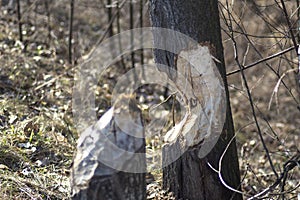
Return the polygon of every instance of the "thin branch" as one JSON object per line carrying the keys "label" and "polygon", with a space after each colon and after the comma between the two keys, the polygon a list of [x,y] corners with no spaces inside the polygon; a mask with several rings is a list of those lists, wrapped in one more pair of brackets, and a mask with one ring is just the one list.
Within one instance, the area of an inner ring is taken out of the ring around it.
{"label": "thin branch", "polygon": [[272,59],[284,54],[291,51],[292,50],[294,50],[294,46],[293,46],[291,47],[290,47],[284,50],[267,57],[259,60],[255,62],[245,66],[244,67],[243,69],[234,70],[234,71],[227,73],[227,76],[230,76],[237,73],[242,72],[240,71],[245,70],[253,67],[263,62],[265,62]]}
{"label": "thin branch", "polygon": [[[294,35],[292,26],[287,12],[284,1],[282,0],[281,0],[282,8],[284,15],[286,19],[289,30],[292,40],[296,54],[298,55],[298,47],[295,36]],[[279,5],[278,7],[280,7]]]}
{"label": "thin branch", "polygon": [[234,139],[235,139],[236,135],[234,135],[229,142],[226,147],[221,156],[219,160],[218,169],[217,171],[208,161],[207,164],[214,172],[218,173],[219,178],[221,182],[225,187],[234,192],[245,195],[247,195],[241,191],[238,190],[228,185],[223,178],[222,175],[221,171],[222,167],[222,161],[227,151]]}
{"label": "thin branch", "polygon": [[[252,98],[248,84],[247,79],[243,70],[244,68],[244,66],[242,66],[239,60],[239,55],[237,49],[237,44],[234,37],[234,33],[232,31],[232,18],[231,20],[232,15],[228,9],[227,9],[229,20],[228,28],[231,33],[230,37],[232,41],[234,50],[234,58],[241,71],[241,75],[246,89],[250,104],[253,117],[257,128],[258,134],[262,143],[264,149],[270,165],[276,177],[278,177],[278,175],[276,171],[269,153],[269,151],[264,140],[258,121],[256,114],[255,108],[254,107]],[[226,1],[227,6],[228,8],[228,1]]]}
{"label": "thin branch", "polygon": [[286,175],[287,177],[287,175],[293,168],[297,166],[300,167],[300,152],[298,152],[298,153],[285,163],[284,166],[283,172],[281,173],[280,177],[278,177],[276,181],[272,185],[265,189],[261,192],[248,199],[249,200],[253,200],[257,199],[257,198],[262,196],[269,192],[274,190],[281,182]]}
{"label": "thin branch", "polygon": [[[97,41],[95,46],[97,46],[101,43],[102,43],[110,29],[110,27],[114,21],[117,16],[119,11],[117,10],[116,10],[113,15],[110,22],[108,24],[104,32],[104,33],[101,38]],[[127,0],[123,0],[119,5],[119,9],[121,9],[124,5],[126,1]]]}
{"label": "thin branch", "polygon": [[275,93],[278,93],[279,88],[281,81],[288,73],[296,71],[298,69],[291,69],[289,70],[284,73],[283,74],[279,79],[273,91],[268,105],[268,108],[270,111],[271,103]]}
{"label": "thin branch", "polygon": [[279,36],[269,35],[271,36],[265,35],[255,35],[247,33],[243,33],[239,31],[235,30],[234,29],[234,33],[237,33],[249,36],[249,37],[258,38],[264,38],[271,39],[276,38],[283,39],[287,37],[285,36]]}
{"label": "thin branch", "polygon": [[[252,47],[259,56],[263,59],[263,57],[262,55],[252,42],[247,35],[243,34],[244,36],[251,45]],[[286,84],[282,79],[282,83],[288,92],[295,102],[299,105],[299,101],[298,100],[293,94],[289,88],[288,88]],[[267,67],[279,78],[280,78],[280,74],[274,70],[272,66],[266,62]],[[240,24],[236,22],[235,18],[231,18],[244,34],[245,32],[243,28]],[[225,25],[229,28],[230,26],[226,20],[225,22],[224,20]],[[225,19],[225,15],[222,11],[221,14],[223,15],[223,19]],[[230,38],[232,36],[229,33],[225,32]],[[226,9],[224,5],[221,2],[220,4],[221,6]],[[233,33],[233,28],[232,28],[230,29],[230,33]],[[298,106],[299,108],[300,111],[300,106]],[[244,69],[240,69],[240,71],[242,70]],[[235,37],[232,38],[235,39]],[[230,22],[232,23],[231,20]],[[232,27],[232,24],[231,26]]]}
{"label": "thin branch", "polygon": [[266,24],[268,28],[271,31],[269,32],[274,32],[275,29],[278,33],[279,33],[285,36],[285,37],[289,37],[288,36],[282,29],[282,31],[277,28],[281,26],[275,21],[274,22],[274,18],[272,18],[268,15],[263,14],[261,10],[259,9],[258,8],[258,7],[255,1],[253,0],[249,0],[249,4],[250,3],[254,6],[250,7],[251,10],[255,9],[254,10],[253,12],[257,14]]}

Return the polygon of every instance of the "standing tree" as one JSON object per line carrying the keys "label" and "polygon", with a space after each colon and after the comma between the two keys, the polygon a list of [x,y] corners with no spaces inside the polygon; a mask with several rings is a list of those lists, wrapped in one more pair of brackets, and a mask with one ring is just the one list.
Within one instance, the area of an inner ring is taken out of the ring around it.
{"label": "standing tree", "polygon": [[[187,150],[179,159],[170,165],[166,166],[163,171],[163,183],[165,188],[175,193],[178,198],[189,199],[209,199],[213,200],[226,199],[242,199],[242,195],[232,190],[233,189],[240,190],[240,175],[235,140],[230,141],[234,136],[234,130],[230,106],[226,77],[221,36],[218,7],[218,0],[150,0],[150,15],[153,27],[159,27],[171,29],[187,35],[198,42],[203,45],[209,44],[210,49],[214,49],[211,52],[216,59],[221,62],[215,62],[224,81],[228,103],[227,108],[226,121],[221,135],[217,143],[213,149],[205,158],[197,159],[194,155],[195,148]],[[154,50],[154,55],[157,63],[167,65],[171,68],[176,68],[176,63],[175,54],[162,50]],[[231,144],[222,160],[221,171],[219,168],[219,162],[224,151],[229,144]],[[161,35],[154,33],[154,38],[155,42],[162,42]],[[164,71],[173,79],[175,78],[171,71]],[[182,46],[179,41],[171,41],[176,45]],[[163,156],[168,157],[168,153],[166,150]],[[212,168],[219,170],[219,173],[215,172]],[[182,50],[186,49],[183,46]]]}

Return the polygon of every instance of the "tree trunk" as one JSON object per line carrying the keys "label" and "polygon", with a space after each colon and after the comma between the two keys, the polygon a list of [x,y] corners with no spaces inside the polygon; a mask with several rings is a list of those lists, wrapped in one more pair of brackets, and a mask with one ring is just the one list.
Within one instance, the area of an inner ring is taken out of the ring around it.
{"label": "tree trunk", "polygon": [[[185,34],[197,41],[201,44],[209,42],[214,48],[214,57],[218,59],[221,63],[216,63],[225,84],[228,106],[225,125],[219,140],[211,152],[204,159],[198,159],[193,150],[188,150],[176,161],[163,169],[163,182],[164,188],[174,192],[178,198],[189,199],[207,199],[211,200],[230,199],[242,199],[242,195],[234,192],[225,187],[221,182],[218,173],[214,172],[207,164],[208,161],[215,169],[218,169],[219,160],[227,145],[234,135],[234,130],[230,106],[226,77],[221,36],[218,7],[218,0],[150,0],[150,15],[153,27],[157,27],[168,28]],[[240,175],[235,140],[233,140],[222,162],[222,176],[225,182],[233,188],[240,190]],[[167,65],[172,68],[176,68],[174,54],[161,50],[154,50],[155,62]],[[163,160],[167,160],[169,155],[167,149],[175,147],[166,146],[163,150]],[[161,42],[160,34],[154,34],[154,42]],[[164,71],[172,78],[175,77],[170,71]],[[180,41],[174,41],[175,45]]]}
{"label": "tree trunk", "polygon": [[[142,200],[146,199],[146,182],[145,175],[146,169],[145,146],[144,132],[141,113],[133,98],[121,95],[112,108],[104,114],[96,124],[90,127],[83,132],[78,140],[77,152],[75,156],[71,173],[72,199],[77,200]],[[123,121],[128,119],[128,113],[130,114],[134,123],[140,126],[131,127]],[[126,124],[120,128],[119,124]],[[129,106],[125,105],[129,102]]]}

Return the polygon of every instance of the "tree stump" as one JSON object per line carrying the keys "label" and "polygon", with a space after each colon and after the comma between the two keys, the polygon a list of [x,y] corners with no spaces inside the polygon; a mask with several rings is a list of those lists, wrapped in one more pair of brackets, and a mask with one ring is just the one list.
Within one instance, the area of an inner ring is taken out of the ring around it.
{"label": "tree stump", "polygon": [[[100,200],[104,199],[121,200],[139,200],[146,199],[146,191],[145,174],[146,170],[145,149],[144,131],[141,112],[137,106],[134,99],[130,96],[121,95],[112,108],[107,111],[94,126],[90,127],[83,132],[78,141],[77,152],[75,157],[71,175],[72,195],[72,199],[81,200]],[[135,125],[128,123],[129,117]]]}

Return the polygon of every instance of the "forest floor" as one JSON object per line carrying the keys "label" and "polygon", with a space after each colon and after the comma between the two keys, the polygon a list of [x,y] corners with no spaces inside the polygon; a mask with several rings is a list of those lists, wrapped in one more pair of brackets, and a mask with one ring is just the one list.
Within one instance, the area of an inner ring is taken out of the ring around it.
{"label": "forest floor", "polygon": [[[33,15],[30,5],[23,16],[23,43],[19,38],[16,13],[10,13],[5,9],[1,9],[0,18],[0,199],[68,199],[70,195],[70,185],[69,178],[78,135],[73,116],[72,107],[74,76],[78,65],[83,61],[82,57],[88,53],[103,31],[100,26],[95,23],[99,17],[103,18],[103,14],[94,14],[94,18],[85,17],[85,13],[96,13],[95,9],[87,11],[82,8],[76,18],[75,30],[79,30],[74,37],[74,62],[70,65],[67,60],[68,56],[68,43],[66,39],[68,35],[67,11],[65,7],[58,9],[59,3],[52,8],[55,12],[51,19],[51,24],[47,24],[47,18],[43,9],[38,7]],[[295,102],[285,89],[281,89],[271,98],[278,79],[260,65],[247,71],[248,81],[256,108],[258,121],[261,128],[264,140],[269,150],[274,167],[278,173],[283,172],[284,164],[289,160],[299,151],[300,119],[300,113]],[[236,135],[242,181],[242,189],[245,194],[253,195],[272,185],[276,180],[257,131],[250,108],[248,99],[240,74],[228,76],[231,103]],[[97,97],[98,108],[97,113],[99,118],[111,105],[111,92],[118,76],[123,71],[111,69],[98,84]],[[161,189],[161,171],[156,171],[147,177],[148,189],[148,199],[172,199],[171,195]],[[286,182],[287,199],[296,199],[299,192],[300,173],[297,167],[289,173]],[[236,69],[228,40],[224,39],[225,56],[228,72]],[[163,98],[163,90],[147,91],[150,101],[162,102]],[[154,150],[161,144],[158,137],[147,139],[147,148]],[[295,88],[294,76],[287,76],[286,80],[289,88]],[[151,51],[145,51],[145,62],[152,62]],[[125,59],[128,70],[130,65],[129,59]],[[290,89],[297,96],[296,89]],[[258,59],[253,55],[252,60]],[[274,193],[281,191],[277,188]],[[276,194],[272,194],[276,200]],[[267,198],[272,199],[272,195]]]}

